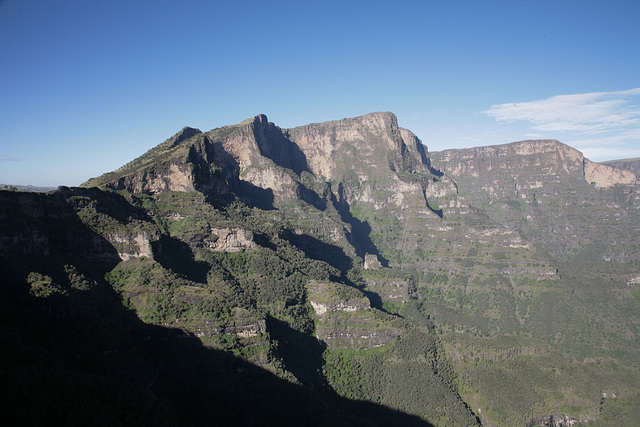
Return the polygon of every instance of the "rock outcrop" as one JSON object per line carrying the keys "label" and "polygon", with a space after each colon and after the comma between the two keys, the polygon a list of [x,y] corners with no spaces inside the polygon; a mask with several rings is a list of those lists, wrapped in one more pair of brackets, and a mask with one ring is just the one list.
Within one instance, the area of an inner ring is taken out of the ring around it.
{"label": "rock outcrop", "polygon": [[218,227],[211,229],[211,234],[215,235],[217,239],[208,241],[210,250],[217,252],[237,252],[254,248],[256,247],[252,233],[239,228]]}
{"label": "rock outcrop", "polygon": [[617,185],[636,185],[639,183],[637,174],[631,171],[617,168],[604,164],[600,164],[592,162],[587,159],[584,159],[584,169],[585,179],[594,186],[600,188],[608,188]]}
{"label": "rock outcrop", "polygon": [[[234,335],[244,338],[256,337],[266,333],[266,320],[245,309],[239,308],[233,308],[230,319],[223,323],[218,321],[211,320],[189,321],[177,321],[168,326],[173,326],[180,327],[191,333],[193,333],[200,338],[210,338],[225,334],[228,335]],[[206,344],[209,341],[204,340]]]}
{"label": "rock outcrop", "polygon": [[[155,240],[159,234],[156,226],[149,221],[144,214],[135,209],[120,197],[94,189],[76,189],[62,188],[55,192],[49,193],[30,193],[0,192],[0,215],[2,231],[0,239],[0,255],[47,256],[54,254],[62,254],[70,256],[80,256],[92,260],[119,261],[143,256],[152,257],[151,241]],[[127,219],[121,222],[114,220],[112,215],[116,212],[125,213]]]}
{"label": "rock outcrop", "polygon": [[229,193],[228,185],[221,173],[220,169],[216,167],[213,140],[208,136],[196,129],[185,128],[175,135],[138,158],[125,165],[117,170],[89,180],[80,186],[87,187],[102,186],[118,190],[126,190],[133,193],[146,194],[154,194],[172,191],[179,191],[183,192],[200,191],[207,193],[220,195]]}
{"label": "rock outcrop", "polygon": [[373,254],[366,254],[364,258],[364,269],[367,270],[377,270],[383,267],[377,255]]}
{"label": "rock outcrop", "polygon": [[371,309],[371,304],[367,297],[363,294],[355,289],[339,283],[329,282],[318,282],[314,280],[307,285],[308,299],[318,317],[322,318],[325,314],[338,311],[351,312],[355,312],[359,310],[367,310]]}
{"label": "rock outcrop", "polygon": [[117,250],[120,260],[125,261],[132,259],[143,257],[147,257],[153,259],[153,253],[150,236],[146,232],[126,233],[121,233],[116,232],[112,233],[108,233],[104,236],[113,246]]}
{"label": "rock outcrop", "polygon": [[[586,182],[597,187],[610,187],[616,185],[632,185],[637,183],[637,178],[633,172],[612,167],[605,164],[594,163],[584,157],[582,153],[556,140],[528,140],[508,144],[462,149],[446,150],[430,154],[433,161],[450,175],[454,177],[467,176],[478,178],[486,171],[505,168],[505,164],[498,159],[515,160],[509,167],[516,182],[521,174],[517,171],[526,172],[536,168],[541,175],[565,175],[583,178]],[[541,185],[542,181],[537,181],[527,183],[536,187]]]}
{"label": "rock outcrop", "polygon": [[355,289],[339,283],[311,281],[307,287],[309,301],[319,321],[316,330],[316,337],[333,348],[341,348],[362,349],[382,346],[390,343],[397,337],[407,333],[393,318],[372,308],[370,302],[366,296]]}

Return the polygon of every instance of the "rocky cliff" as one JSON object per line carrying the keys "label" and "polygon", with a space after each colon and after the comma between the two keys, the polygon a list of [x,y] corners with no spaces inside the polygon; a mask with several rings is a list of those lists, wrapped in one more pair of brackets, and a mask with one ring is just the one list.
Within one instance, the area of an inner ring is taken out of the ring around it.
{"label": "rocky cliff", "polygon": [[623,159],[604,162],[601,162],[601,164],[624,170],[628,170],[634,173],[638,176],[640,176],[640,158],[633,158],[631,159]]}
{"label": "rocky cliff", "polygon": [[[480,162],[488,171],[505,166],[499,160],[506,160],[517,159],[509,166],[515,182],[518,178],[517,169],[520,168],[525,173],[530,173],[531,169],[539,170],[540,176],[547,178],[558,175],[564,175],[584,180],[588,183],[599,188],[607,188],[616,185],[632,185],[637,184],[638,177],[632,172],[592,162],[584,157],[582,153],[556,140],[528,140],[501,145],[480,147],[465,149],[447,150],[431,154],[432,160],[441,166],[445,166],[448,173],[455,177],[466,175],[478,177],[483,173],[482,169],[476,169]],[[537,181],[529,184],[535,185],[543,181]]]}
{"label": "rocky cliff", "polygon": [[[210,197],[232,194],[244,201],[261,207],[278,208],[293,229],[294,241],[310,249],[300,236],[311,233],[327,244],[338,244],[346,254],[363,256],[367,252],[379,256],[383,266],[400,269],[413,268],[417,272],[411,281],[383,274],[366,279],[366,286],[381,301],[407,302],[411,295],[419,299],[416,289],[422,287],[422,298],[436,289],[445,296],[442,304],[429,303],[435,317],[451,320],[448,306],[463,289],[486,296],[489,302],[481,306],[469,306],[462,319],[473,329],[486,332],[511,317],[508,329],[515,332],[527,319],[515,311],[494,318],[487,313],[503,309],[501,301],[505,296],[486,286],[483,259],[492,257],[499,280],[509,284],[504,290],[506,295],[518,292],[520,280],[557,281],[556,269],[535,252],[535,248],[515,231],[503,226],[472,207],[449,176],[458,177],[457,170],[444,174],[433,168],[426,149],[415,135],[399,126],[393,113],[381,112],[358,117],[285,129],[279,128],[260,115],[238,124],[203,133],[192,131],[177,135],[115,173],[123,176],[114,181],[110,174],[89,183],[102,182],[109,187],[141,192],[146,188],[168,191],[181,186],[190,191],[198,190]],[[581,154],[567,148],[557,151],[557,143],[547,142],[541,150],[546,153],[556,153],[565,173],[577,175],[584,174]],[[196,234],[179,238],[191,245],[202,240],[197,247],[226,248],[225,239],[216,241]],[[198,170],[215,171],[201,180],[194,175],[164,173],[158,164],[181,170],[194,170],[194,165],[202,165]],[[536,150],[527,144],[500,148],[508,155],[524,158]],[[153,184],[149,171],[162,174],[164,187]],[[488,147],[470,157],[485,157],[499,149]],[[203,186],[201,182],[211,183],[215,176],[225,185]],[[431,277],[441,277],[445,287],[432,281]],[[463,258],[474,261],[459,262]],[[128,187],[123,182],[136,184]]]}
{"label": "rocky cliff", "polygon": [[541,245],[553,255],[564,257],[580,252],[594,252],[584,249],[590,245],[597,247],[602,257],[628,257],[630,248],[615,244],[616,248],[603,246],[608,234],[624,235],[628,229],[632,229],[633,212],[640,206],[638,196],[638,178],[633,172],[591,162],[578,151],[557,141],[542,140],[519,142],[503,145],[437,152],[431,154],[434,165],[455,179],[461,192],[476,206],[483,208],[492,219],[520,232],[524,237]]}
{"label": "rocky cliff", "polygon": [[[379,113],[282,130],[263,115],[206,132],[188,127],[121,168],[88,181],[79,189],[62,188],[46,195],[0,191],[0,247],[9,301],[21,294],[20,310],[0,310],[7,318],[34,309],[41,320],[29,337],[14,323],[11,342],[32,341],[66,370],[89,369],[94,373],[163,351],[157,366],[126,365],[123,376],[132,375],[147,395],[170,399],[179,415],[203,408],[191,402],[214,401],[248,371],[247,385],[273,374],[332,410],[329,425],[339,418],[357,425],[392,424],[401,418],[377,418],[376,403],[409,415],[410,421],[440,425],[526,425],[535,414],[584,412],[585,417],[597,416],[601,390],[628,391],[629,406],[640,389],[637,372],[638,338],[638,207],[637,176],[631,172],[589,162],[582,154],[556,141],[527,141],[505,145],[430,153],[413,133],[400,127],[393,113]],[[75,342],[76,327],[58,330],[58,320],[78,316],[64,325],[83,325],[88,335],[103,337],[113,330],[91,316],[118,311],[117,325],[101,358],[83,358],[52,343],[38,341],[38,328],[52,329],[61,342]],[[217,351],[233,358],[229,365],[173,395],[167,393],[185,372],[198,372]],[[115,294],[104,307],[92,292],[99,288]],[[354,406],[333,400],[337,393],[353,402],[373,404],[358,412]],[[144,344],[126,344],[119,336],[132,337]],[[273,384],[264,386],[267,394],[280,395]],[[141,352],[120,360],[132,348]],[[304,415],[307,404],[292,411]]]}

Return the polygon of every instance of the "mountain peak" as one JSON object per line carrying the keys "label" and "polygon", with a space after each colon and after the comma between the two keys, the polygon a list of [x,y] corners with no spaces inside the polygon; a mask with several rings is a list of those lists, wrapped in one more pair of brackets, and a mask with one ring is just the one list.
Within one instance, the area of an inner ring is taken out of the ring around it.
{"label": "mountain peak", "polygon": [[182,142],[198,134],[202,133],[202,131],[196,128],[192,128],[188,126],[185,126],[179,131],[175,134],[156,147],[152,148],[151,150],[161,146],[171,147],[176,146]]}
{"label": "mountain peak", "polygon": [[255,123],[259,123],[264,124],[268,123],[268,119],[266,115],[264,114],[259,114],[253,117],[253,122]]}
{"label": "mountain peak", "polygon": [[[264,114],[260,114],[250,117],[235,125],[231,125],[231,127],[242,126],[257,124],[264,125],[268,124],[268,119],[266,115]],[[222,128],[227,128],[230,126],[225,126]]]}
{"label": "mountain peak", "polygon": [[[149,192],[174,191],[184,187],[188,192],[198,186],[191,170],[195,164],[198,170],[220,168],[229,183],[242,179],[262,188],[266,185],[264,168],[274,164],[299,174],[305,170],[329,179],[341,179],[342,175],[355,173],[363,179],[371,179],[401,172],[413,173],[419,171],[429,174],[426,151],[417,137],[407,130],[398,128],[397,117],[392,112],[374,112],[362,116],[302,126],[284,131],[269,121],[266,115],[259,114],[234,125],[225,126],[203,133],[197,129],[186,127],[169,139],[116,171],[88,181],[83,186],[106,186],[114,188],[129,188],[135,192]],[[262,172],[251,171],[247,176],[247,169],[258,167]],[[386,164],[389,168],[377,168]],[[267,180],[277,187],[281,185]]]}

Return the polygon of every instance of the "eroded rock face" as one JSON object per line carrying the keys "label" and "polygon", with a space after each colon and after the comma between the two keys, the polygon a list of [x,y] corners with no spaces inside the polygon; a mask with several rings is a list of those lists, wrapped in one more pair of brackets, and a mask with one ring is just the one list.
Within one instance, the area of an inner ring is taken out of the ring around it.
{"label": "eroded rock face", "polygon": [[154,194],[172,191],[188,192],[195,191],[194,179],[191,166],[186,164],[170,163],[151,170],[144,170],[132,176],[122,178],[111,186],[116,189],[125,189],[133,193],[146,194]]}
{"label": "eroded rock face", "polygon": [[185,128],[171,138],[115,171],[107,173],[83,183],[81,187],[105,187],[140,194],[155,194],[173,191],[185,192],[198,191],[210,194],[220,195],[229,194],[228,184],[216,164],[213,142],[207,135],[202,133],[197,129]]}
{"label": "eroded rock face", "polygon": [[376,254],[366,254],[364,260],[364,269],[367,270],[377,270],[383,267],[379,260]]}
{"label": "eroded rock face", "polygon": [[216,228],[211,228],[211,234],[217,237],[215,240],[207,240],[209,245],[209,249],[215,252],[238,252],[255,248],[256,244],[253,240],[253,235],[251,232],[238,228]]}
{"label": "eroded rock face", "polygon": [[106,238],[113,246],[117,250],[120,260],[125,261],[136,258],[145,257],[153,259],[153,251],[151,245],[150,236],[145,232],[130,233],[109,233],[105,235]]}
{"label": "eroded rock face", "polygon": [[[446,208],[458,208],[465,205],[455,198],[456,187],[432,174],[426,149],[417,137],[409,131],[398,127],[394,114],[386,112],[283,130],[269,122],[265,115],[258,115],[239,124],[216,129],[205,133],[189,128],[184,129],[173,137],[118,170],[88,181],[83,186],[103,186],[135,193],[154,194],[173,191],[186,192],[199,191],[212,195],[234,194],[243,200],[255,189],[263,190],[262,197],[269,199],[267,203],[288,203],[305,197],[312,192],[303,181],[302,173],[312,177],[311,185],[335,181],[337,185],[330,187],[337,202],[350,203],[359,202],[373,205],[374,209],[381,209],[388,205],[397,210],[413,210],[415,215],[427,217],[437,216],[426,198],[441,194],[450,195]],[[314,197],[321,199],[325,195],[319,194]]]}
{"label": "eroded rock face", "polygon": [[[397,118],[390,112],[377,112],[358,117],[303,126],[285,130],[285,134],[294,142],[305,155],[309,169],[316,177],[329,181],[341,181],[340,188],[334,189],[338,198],[349,203],[356,201],[375,204],[380,208],[387,202],[400,208],[404,208],[416,206],[426,208],[424,189],[433,181],[425,148],[417,137],[409,131],[398,127]],[[424,174],[427,179],[422,180],[413,174]],[[380,196],[388,193],[383,200]]]}
{"label": "eroded rock face", "polygon": [[243,171],[240,178],[260,188],[272,191],[274,196],[279,200],[291,200],[297,198],[298,194],[297,190],[299,186],[292,176],[284,169],[272,165],[268,165],[263,167],[252,167]]}
{"label": "eroded rock face", "polygon": [[[219,144],[216,148],[216,154],[226,162],[234,163],[241,172],[252,166],[265,165],[277,165],[293,171],[298,174],[303,170],[307,170],[306,161],[303,154],[297,146],[287,138],[281,129],[269,121],[265,115],[261,114],[243,122],[232,132],[227,136],[221,139]],[[209,133],[211,138],[216,138],[213,130]]]}
{"label": "eroded rock face", "polygon": [[[52,193],[28,193],[0,192],[0,219],[4,220],[0,237],[0,255],[47,256],[54,254],[80,256],[90,260],[117,261],[143,256],[152,256],[150,241],[154,239],[153,227],[139,218],[135,218],[136,212],[121,198],[97,189],[70,189],[64,187]],[[108,219],[105,223],[100,222],[111,215],[110,209],[116,211],[121,209],[131,215],[131,223],[122,223]],[[101,226],[105,228],[107,222],[111,231],[105,232]]]}
{"label": "eroded rock face", "polygon": [[354,312],[360,310],[367,310],[371,309],[371,304],[368,298],[363,294],[355,289],[342,284],[331,282],[320,282],[313,280],[307,285],[308,295],[308,299],[318,317],[322,318],[325,314],[337,311]]}
{"label": "eroded rock face", "polygon": [[245,309],[239,308],[233,308],[231,319],[224,323],[219,322],[212,320],[204,320],[200,322],[187,322],[183,326],[182,322],[178,321],[171,326],[176,326],[185,327],[188,331],[193,333],[200,338],[212,337],[223,334],[234,335],[244,338],[256,337],[262,334],[266,333],[266,321]]}
{"label": "eroded rock face", "polygon": [[602,162],[601,164],[610,166],[616,168],[626,170],[633,172],[640,177],[640,158],[634,158],[630,159],[624,159]]}
{"label": "eroded rock face", "polygon": [[[625,207],[639,208],[637,178],[633,172],[591,162],[578,151],[555,140],[534,141],[522,141],[504,145],[432,152],[431,157],[433,165],[454,178],[461,193],[475,206],[481,208],[495,221],[519,232],[524,238],[540,245],[554,256],[566,257],[597,241],[611,239],[603,234],[606,227],[620,230],[629,229],[633,220]],[[629,250],[616,243],[603,257],[614,259],[624,257]]]}
{"label": "eroded rock face", "polygon": [[353,349],[363,349],[383,346],[391,343],[399,336],[406,334],[406,330],[394,327],[388,322],[376,318],[374,312],[341,313],[334,312],[326,317],[322,323],[317,326],[316,331],[316,337],[328,345],[334,348]]}
{"label": "eroded rock face", "polygon": [[[297,144],[305,155],[311,172],[317,176],[321,176],[328,180],[339,178],[336,174],[342,167],[343,162],[353,162],[356,158],[365,162],[374,155],[376,149],[381,148],[390,150],[397,149],[400,137],[395,116],[390,113],[372,113],[360,117],[303,126],[286,130],[287,135]],[[353,149],[345,144],[359,142],[358,147],[354,149],[353,154],[348,151]],[[373,134],[379,139],[380,147],[370,141]],[[396,134],[389,133],[392,128]]]}
{"label": "eroded rock face", "polygon": [[608,188],[617,185],[633,185],[638,183],[638,178],[634,172],[628,170],[620,169],[607,165],[595,163],[585,159],[584,162],[584,169],[585,179],[590,183],[596,187],[603,188]]}
{"label": "eroded rock face", "polygon": [[525,174],[533,170],[538,170],[538,178],[542,176],[549,177],[564,175],[581,177],[588,183],[598,187],[610,187],[617,184],[632,185],[637,182],[637,178],[633,172],[619,169],[603,164],[594,163],[584,157],[581,152],[555,140],[530,140],[500,145],[461,149],[447,150],[431,153],[432,160],[449,175],[455,177],[470,177],[482,179],[486,176],[486,172],[494,171],[493,175],[499,175],[501,171],[508,170],[512,173],[515,187],[522,186],[529,188],[540,188],[545,180],[541,179],[527,180]]}

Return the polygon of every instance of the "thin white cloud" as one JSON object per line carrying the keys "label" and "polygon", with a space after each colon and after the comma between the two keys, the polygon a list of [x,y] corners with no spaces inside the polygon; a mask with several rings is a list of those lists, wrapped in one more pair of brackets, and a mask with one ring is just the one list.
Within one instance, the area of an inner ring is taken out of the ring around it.
{"label": "thin white cloud", "polygon": [[545,99],[528,102],[497,104],[482,112],[501,122],[529,121],[532,125],[532,129],[547,132],[571,132],[594,135],[599,133],[616,131],[640,125],[640,109],[630,104],[630,100],[640,97],[640,87],[622,91],[585,93],[586,94],[559,95]]}
{"label": "thin white cloud", "polygon": [[610,135],[596,138],[582,139],[574,140],[570,143],[577,148],[585,148],[596,146],[618,146],[632,143],[636,146],[640,147],[640,128],[634,128],[622,132],[614,133]]}
{"label": "thin white cloud", "polygon": [[0,155],[0,161],[24,161],[25,159],[15,157],[11,156],[4,155]]}

